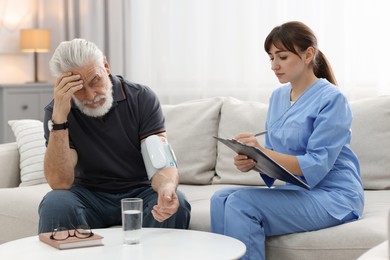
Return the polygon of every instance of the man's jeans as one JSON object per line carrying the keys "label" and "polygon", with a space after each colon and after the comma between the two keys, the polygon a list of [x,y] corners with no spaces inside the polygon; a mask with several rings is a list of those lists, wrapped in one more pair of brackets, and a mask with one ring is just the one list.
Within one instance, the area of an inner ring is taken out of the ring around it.
{"label": "man's jeans", "polygon": [[157,204],[157,193],[150,187],[141,187],[133,189],[128,192],[124,193],[115,194],[103,192],[93,192],[81,186],[74,186],[69,190],[54,190],[47,193],[41,202],[39,208],[39,233],[52,231],[59,226],[71,229],[80,225],[88,225],[91,229],[104,228],[117,225],[121,225],[121,199],[126,198],[142,198],[144,206],[143,217],[143,227],[176,228],[183,229],[187,229],[190,221],[190,216],[191,206],[186,200],[184,194],[179,191],[177,193],[180,205],[177,212],[168,219],[163,222],[156,221],[151,213],[153,206]]}

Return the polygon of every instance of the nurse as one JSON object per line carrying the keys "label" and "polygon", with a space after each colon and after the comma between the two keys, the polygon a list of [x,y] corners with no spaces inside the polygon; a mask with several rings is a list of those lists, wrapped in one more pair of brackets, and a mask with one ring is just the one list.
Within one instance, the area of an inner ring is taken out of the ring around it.
{"label": "nurse", "polygon": [[[265,260],[265,237],[271,236],[322,229],[358,219],[362,215],[364,204],[363,189],[360,177],[360,169],[358,159],[350,147],[352,114],[348,101],[336,86],[336,81],[331,68],[326,58],[317,46],[317,40],[312,30],[303,23],[293,21],[275,27],[266,38],[264,47],[270,58],[271,67],[282,86],[273,91],[270,100],[266,123],[266,141],[264,146],[259,144],[253,133],[240,133],[234,138],[245,144],[257,147],[273,159],[310,186],[310,191],[291,184],[267,188],[233,188],[216,191],[211,200],[211,232],[227,235],[238,239],[245,243],[247,250],[243,259]],[[246,172],[254,168],[255,162],[246,156],[238,154],[234,158],[234,165],[242,172]],[[272,186],[275,180],[260,173],[268,187]]]}

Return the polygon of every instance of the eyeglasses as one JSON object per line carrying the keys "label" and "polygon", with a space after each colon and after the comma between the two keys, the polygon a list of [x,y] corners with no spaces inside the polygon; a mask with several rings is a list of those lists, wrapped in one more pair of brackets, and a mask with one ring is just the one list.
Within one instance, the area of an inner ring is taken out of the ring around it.
{"label": "eyeglasses", "polygon": [[[82,239],[88,238],[94,235],[94,234],[91,229],[87,226],[79,226],[75,228],[70,230],[63,227],[59,227],[54,229],[51,234],[50,239],[55,240],[65,240],[69,238],[70,237],[76,237]],[[71,234],[71,231],[73,231],[73,234]]]}

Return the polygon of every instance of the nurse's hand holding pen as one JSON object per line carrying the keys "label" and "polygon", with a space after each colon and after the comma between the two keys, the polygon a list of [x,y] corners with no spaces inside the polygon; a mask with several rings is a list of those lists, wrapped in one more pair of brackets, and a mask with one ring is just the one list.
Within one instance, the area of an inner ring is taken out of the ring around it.
{"label": "nurse's hand holding pen", "polygon": [[[234,164],[236,168],[242,172],[247,172],[251,170],[255,167],[256,162],[252,159],[245,155],[237,154],[234,158]],[[256,147],[260,149],[264,149],[258,142],[256,136],[262,135],[266,133],[266,131],[257,134],[255,134],[248,132],[241,133],[234,137],[233,139],[237,140],[237,141],[247,145]]]}

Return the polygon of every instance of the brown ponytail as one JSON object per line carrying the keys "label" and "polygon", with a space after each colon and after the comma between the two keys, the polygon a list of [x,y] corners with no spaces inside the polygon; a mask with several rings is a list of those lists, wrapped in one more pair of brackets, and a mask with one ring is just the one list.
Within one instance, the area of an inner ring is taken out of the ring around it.
{"label": "brown ponytail", "polygon": [[313,67],[313,71],[316,77],[320,78],[324,78],[333,84],[337,86],[337,82],[330,64],[324,54],[318,49],[317,40],[316,36],[311,29],[302,22],[292,21],[293,22],[288,22],[274,28],[267,37],[264,43],[264,49],[268,54],[273,44],[278,48],[283,48],[299,56],[299,54],[296,48],[301,52],[307,50],[307,48],[312,47],[315,49],[316,53],[312,63]]}
{"label": "brown ponytail", "polygon": [[332,69],[329,62],[324,54],[319,50],[317,50],[317,53],[314,61],[313,62],[313,69],[314,73],[317,78],[325,78],[330,82],[335,85],[337,85],[337,82]]}

